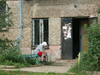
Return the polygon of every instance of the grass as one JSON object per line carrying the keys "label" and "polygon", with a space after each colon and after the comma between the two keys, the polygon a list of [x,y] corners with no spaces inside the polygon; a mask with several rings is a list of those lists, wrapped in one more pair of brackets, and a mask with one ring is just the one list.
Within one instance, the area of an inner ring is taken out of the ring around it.
{"label": "grass", "polygon": [[0,70],[0,75],[84,75],[82,74],[75,74],[63,73],[63,74],[51,72],[47,73],[40,73],[28,72],[16,71],[4,71]]}

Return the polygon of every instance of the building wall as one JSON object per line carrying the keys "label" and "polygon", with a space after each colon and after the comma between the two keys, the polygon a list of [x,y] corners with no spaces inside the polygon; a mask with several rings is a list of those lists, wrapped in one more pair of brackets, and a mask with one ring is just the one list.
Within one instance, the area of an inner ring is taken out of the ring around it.
{"label": "building wall", "polygon": [[[34,12],[34,9],[33,12],[33,17],[57,17],[55,18],[60,17],[69,17],[84,16],[90,16],[91,14],[98,15],[96,14],[97,8],[97,4],[100,3],[99,0],[90,0],[92,1],[86,0],[37,0],[33,1],[35,2],[35,7],[37,7]],[[74,5],[78,6],[75,8]]]}
{"label": "building wall", "polygon": [[[31,22],[32,14],[32,4],[31,6],[32,2],[33,1],[26,1],[28,2],[24,1],[22,3],[22,20],[23,18],[22,23],[23,25],[22,30],[22,35],[20,39],[17,40],[20,41],[20,47],[22,48],[27,47],[31,47],[31,45],[32,35],[31,37],[32,33],[31,34],[32,30],[32,22],[31,24],[32,20]],[[7,37],[9,39],[14,40],[20,36],[20,1],[7,1],[8,6],[12,9],[10,10],[13,14],[13,18],[12,18],[14,25],[15,26],[13,26],[6,32],[0,33],[1,37],[3,33],[4,35],[5,33],[5,37]]]}
{"label": "building wall", "polygon": [[[22,21],[23,25],[23,34],[21,38],[20,39],[21,43],[20,44],[21,47],[31,47],[32,35],[32,23],[31,18],[49,18],[49,44],[52,45],[60,45],[61,43],[61,17],[84,17],[88,16],[89,17],[91,15],[97,16],[97,4],[100,3],[99,0],[90,0],[92,1],[86,0],[36,0],[30,1],[32,0],[26,1],[28,0],[23,0],[22,3],[22,13],[23,23]],[[13,18],[14,26],[9,30],[9,34],[8,31],[6,36],[10,38],[8,39],[12,39],[15,40],[20,34],[20,0],[14,1],[9,1],[11,0],[7,1],[7,3],[11,9],[11,10],[13,13]],[[74,5],[78,6],[75,9]],[[12,32],[12,35],[15,35],[13,36],[11,36],[11,35]],[[27,34],[27,38],[26,36]]]}
{"label": "building wall", "polygon": [[[92,1],[86,0],[34,0],[33,3],[34,4],[33,7],[33,17],[36,18],[49,18],[49,44],[52,45],[57,45],[61,44],[61,39],[60,41],[61,37],[61,17],[88,17],[92,16],[96,17],[98,16],[97,13],[97,6],[99,2],[100,4],[99,0],[90,0]],[[78,6],[75,8],[74,5]]]}
{"label": "building wall", "polygon": [[[97,14],[97,6],[100,2],[100,0],[90,0],[92,1],[88,0],[23,0],[22,3],[22,20],[23,18],[22,25],[23,23],[22,35],[20,39],[19,38],[20,43],[20,47],[21,47],[25,54],[28,54],[27,50],[30,50],[29,53],[31,53],[31,48],[32,34],[32,23],[31,19],[34,18],[49,18],[49,39],[50,49],[46,51],[49,52],[50,52],[50,50],[56,51],[55,53],[59,54],[59,51],[61,43],[61,18],[64,17],[90,17],[91,15],[95,17],[99,16]],[[12,19],[14,23],[14,26],[10,28],[11,29],[7,32],[0,33],[0,35],[1,37],[3,33],[4,34],[7,35],[4,37],[8,37],[10,39],[14,40],[18,37],[20,36],[20,0],[12,1],[13,0],[8,0],[7,3],[13,13],[13,19]],[[75,9],[74,5],[78,6]],[[58,57],[57,55],[55,58]],[[24,49],[27,48],[26,50]],[[100,21],[99,22],[100,24]]]}
{"label": "building wall", "polygon": [[49,44],[52,45],[60,45],[61,43],[61,18],[49,18]]}

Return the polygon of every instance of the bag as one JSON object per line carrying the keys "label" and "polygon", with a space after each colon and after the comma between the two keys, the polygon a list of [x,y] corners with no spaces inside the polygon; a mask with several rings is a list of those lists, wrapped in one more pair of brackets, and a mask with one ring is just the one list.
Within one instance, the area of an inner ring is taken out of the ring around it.
{"label": "bag", "polygon": [[43,51],[42,53],[41,51],[36,54],[39,55],[41,58]]}

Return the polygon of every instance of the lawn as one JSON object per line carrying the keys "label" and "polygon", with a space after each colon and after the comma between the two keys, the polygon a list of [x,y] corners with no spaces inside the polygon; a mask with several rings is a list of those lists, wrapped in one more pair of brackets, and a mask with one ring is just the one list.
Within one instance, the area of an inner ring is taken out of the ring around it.
{"label": "lawn", "polygon": [[47,73],[40,73],[28,72],[15,71],[1,71],[0,69],[0,75],[75,75],[73,74],[66,74],[68,73],[60,74],[51,72]]}

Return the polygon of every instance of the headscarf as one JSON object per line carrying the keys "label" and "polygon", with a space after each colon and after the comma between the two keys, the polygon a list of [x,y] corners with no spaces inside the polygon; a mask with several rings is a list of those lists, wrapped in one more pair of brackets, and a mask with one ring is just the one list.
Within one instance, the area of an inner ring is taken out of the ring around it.
{"label": "headscarf", "polygon": [[40,45],[44,46],[42,45],[47,46],[47,44],[48,43],[44,42]]}

